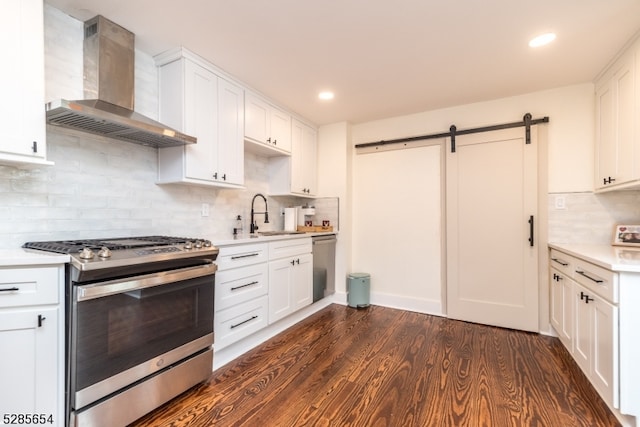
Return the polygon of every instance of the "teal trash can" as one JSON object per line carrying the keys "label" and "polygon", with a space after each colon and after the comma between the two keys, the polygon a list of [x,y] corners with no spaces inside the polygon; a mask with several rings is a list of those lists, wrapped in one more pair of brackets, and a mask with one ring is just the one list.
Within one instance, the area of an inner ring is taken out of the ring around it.
{"label": "teal trash can", "polygon": [[347,298],[348,306],[355,308],[367,308],[370,304],[370,274],[364,273],[352,273],[348,275],[347,292]]}

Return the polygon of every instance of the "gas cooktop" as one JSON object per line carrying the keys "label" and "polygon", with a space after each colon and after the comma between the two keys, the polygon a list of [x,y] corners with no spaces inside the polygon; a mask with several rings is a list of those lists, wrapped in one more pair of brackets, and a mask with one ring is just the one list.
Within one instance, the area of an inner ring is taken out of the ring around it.
{"label": "gas cooktop", "polygon": [[35,249],[64,254],[77,254],[85,249],[98,250],[106,248],[110,250],[119,250],[159,246],[165,246],[179,244],[185,244],[190,242],[194,245],[199,241],[203,246],[208,242],[208,246],[211,246],[210,242],[201,239],[163,236],[143,236],[139,237],[125,237],[101,239],[75,240],[52,241],[26,242],[22,248]]}
{"label": "gas cooktop", "polygon": [[80,270],[88,270],[103,269],[148,263],[160,263],[182,258],[200,257],[205,256],[215,260],[219,250],[212,245],[210,241],[202,239],[164,236],[142,236],[140,237],[125,237],[97,239],[27,242],[22,247],[26,249],[45,251],[70,255],[72,265]]}

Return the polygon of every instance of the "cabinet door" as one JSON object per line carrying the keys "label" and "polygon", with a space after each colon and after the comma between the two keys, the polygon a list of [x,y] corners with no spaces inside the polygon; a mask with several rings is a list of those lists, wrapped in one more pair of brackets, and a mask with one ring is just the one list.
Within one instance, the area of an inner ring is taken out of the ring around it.
{"label": "cabinet door", "polygon": [[[57,414],[59,390],[57,381],[59,365],[58,352],[58,308],[32,308],[20,310],[8,310],[0,312],[0,382],[0,400],[3,412],[7,413],[52,414],[54,418],[54,425],[62,425],[61,414]],[[38,326],[38,316],[42,316],[41,326]]]}
{"label": "cabinet door", "polygon": [[291,270],[292,274],[292,286],[294,311],[302,308],[311,304],[313,299],[313,260],[311,254],[297,256],[295,259],[296,263]]}
{"label": "cabinet door", "polygon": [[266,143],[270,130],[269,126],[270,120],[270,105],[249,93],[245,93],[245,123],[244,134],[246,138],[249,138],[262,143]]}
{"label": "cabinet door", "polygon": [[218,180],[229,183],[241,185],[244,183],[244,145],[243,141],[244,133],[244,102],[243,91],[240,87],[229,82],[223,79],[218,79],[218,136],[217,140],[218,156]]}
{"label": "cabinet door", "polygon": [[294,309],[292,297],[292,291],[293,281],[291,271],[293,267],[291,263],[292,259],[287,258],[269,262],[269,322],[270,324],[292,313]]}
{"label": "cabinet door", "polygon": [[635,178],[634,174],[635,150],[634,130],[635,124],[634,116],[635,108],[635,74],[633,56],[624,62],[621,67],[616,73],[613,81],[617,97],[616,102],[616,145],[617,149],[616,162],[616,183],[624,183],[630,181]]}
{"label": "cabinet door", "polygon": [[575,317],[574,316],[575,325],[574,358],[585,374],[589,377],[590,369],[591,347],[591,311],[592,305],[584,303],[583,295],[588,294],[588,290],[575,282],[574,287],[574,299],[573,297]]}
{"label": "cabinet door", "polygon": [[291,116],[287,113],[271,106],[270,117],[270,134],[266,140],[270,139],[272,144],[277,148],[288,153],[291,152]]}
{"label": "cabinet door", "polygon": [[217,162],[217,102],[217,76],[204,68],[190,61],[185,61],[185,133],[197,136],[197,143],[185,146],[186,154],[186,175],[190,178],[210,181],[214,180],[215,166]]}
{"label": "cabinet door", "polygon": [[291,193],[308,196],[317,194],[317,132],[312,128],[294,119],[292,125],[291,170]]}
{"label": "cabinet door", "polygon": [[615,129],[615,96],[613,88],[613,81],[609,81],[596,91],[596,152],[597,154],[596,165],[598,169],[596,175],[596,188],[602,188],[608,185],[609,178],[615,179],[616,171],[616,152]]}
{"label": "cabinet door", "polygon": [[571,354],[573,351],[573,307],[574,303],[573,296],[572,280],[555,269],[551,269],[551,323],[558,334],[560,339]]}
{"label": "cabinet door", "polygon": [[2,128],[2,138],[0,138],[0,159],[5,158],[16,160],[23,155],[27,163],[31,159],[44,160],[46,151],[44,93],[44,41],[43,4],[42,0],[3,0],[0,6],[0,47],[6,59],[0,68],[0,91],[6,101],[0,104],[0,124]]}
{"label": "cabinet door", "polygon": [[640,171],[635,170],[636,160],[635,133],[636,95],[635,58],[634,54],[628,54],[617,63],[614,73],[596,91],[596,165],[598,169],[596,175],[596,188],[602,188],[610,186],[623,184],[637,178]]}
{"label": "cabinet door", "polygon": [[592,360],[591,381],[605,401],[614,407],[619,407],[618,368],[618,308],[597,296],[590,294],[593,299],[589,304],[592,314]]}

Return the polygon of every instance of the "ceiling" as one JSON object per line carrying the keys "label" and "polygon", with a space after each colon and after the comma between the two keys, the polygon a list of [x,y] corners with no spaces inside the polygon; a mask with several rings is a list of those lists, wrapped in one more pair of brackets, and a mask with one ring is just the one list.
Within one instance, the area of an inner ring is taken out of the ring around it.
{"label": "ceiling", "polygon": [[[184,0],[44,0],[49,4],[82,21],[100,14],[135,33],[137,49],[152,55],[181,45],[197,53],[246,84],[319,125],[343,121],[356,123],[499,98],[590,81],[640,29],[640,0],[393,0]],[[556,31],[558,38],[550,45],[534,50],[526,45],[531,37],[547,31]],[[320,90],[333,90],[337,96],[331,102],[317,99]]]}

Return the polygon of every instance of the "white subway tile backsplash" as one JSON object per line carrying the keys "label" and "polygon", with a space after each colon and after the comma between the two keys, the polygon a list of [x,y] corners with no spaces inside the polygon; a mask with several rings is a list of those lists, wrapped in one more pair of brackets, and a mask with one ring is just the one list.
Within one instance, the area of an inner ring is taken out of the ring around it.
{"label": "white subway tile backsplash", "polygon": [[[549,235],[549,241],[559,243],[583,243],[608,244],[612,242],[613,229],[616,224],[640,224],[640,191],[617,191],[599,194],[589,193],[572,193],[550,194],[548,198]],[[565,209],[555,209],[555,196],[565,196]]]}

